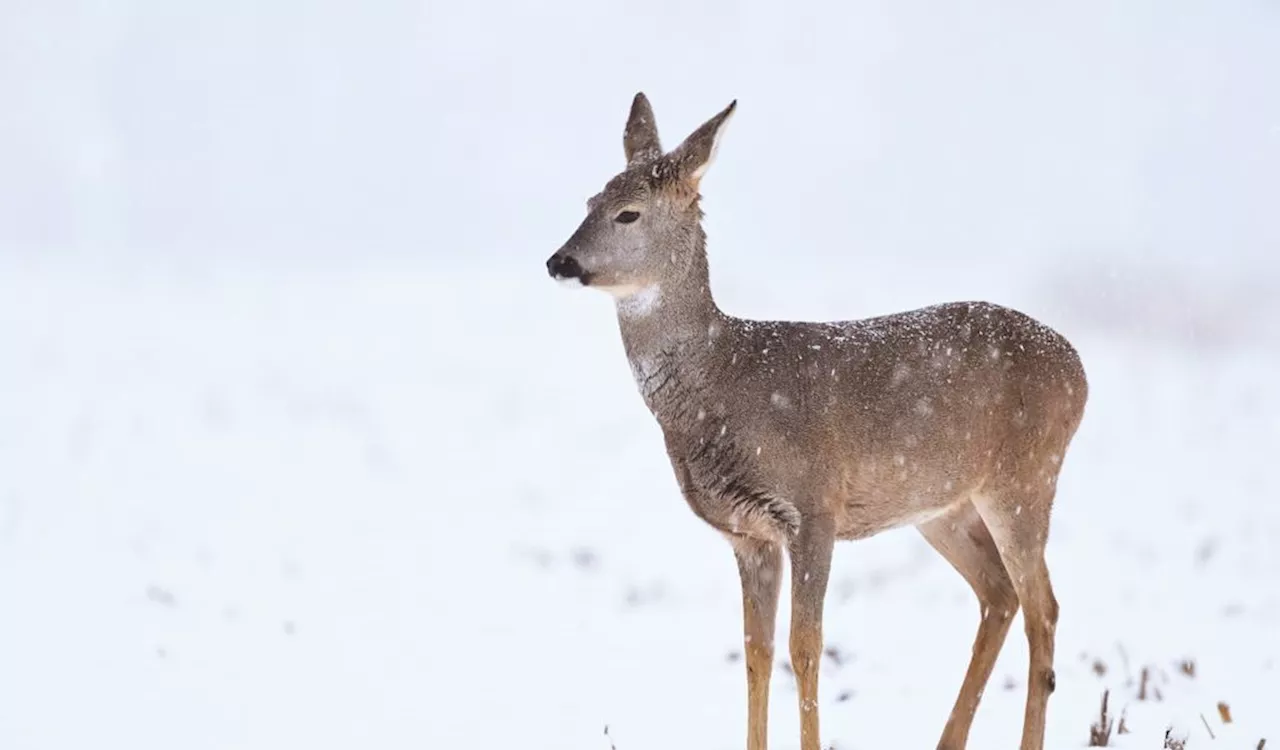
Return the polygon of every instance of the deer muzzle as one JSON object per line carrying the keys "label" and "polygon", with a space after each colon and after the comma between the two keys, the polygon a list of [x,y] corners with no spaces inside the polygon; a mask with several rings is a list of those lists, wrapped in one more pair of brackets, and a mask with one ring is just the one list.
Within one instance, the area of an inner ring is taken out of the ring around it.
{"label": "deer muzzle", "polygon": [[549,258],[546,265],[549,275],[553,278],[560,281],[576,280],[585,284],[585,274],[576,259],[562,252],[558,252]]}

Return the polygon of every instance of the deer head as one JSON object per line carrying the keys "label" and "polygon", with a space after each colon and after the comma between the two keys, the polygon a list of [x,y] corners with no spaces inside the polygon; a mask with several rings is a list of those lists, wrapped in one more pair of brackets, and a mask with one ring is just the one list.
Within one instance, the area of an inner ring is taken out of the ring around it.
{"label": "deer head", "polygon": [[705,270],[705,251],[701,232],[698,185],[713,160],[727,123],[736,106],[736,100],[689,135],[677,148],[666,154],[662,150],[651,106],[643,93],[635,94],[623,138],[626,167],[587,202],[588,214],[567,242],[546,263],[551,277],[579,286],[598,288],[622,299],[685,282],[696,269]]}

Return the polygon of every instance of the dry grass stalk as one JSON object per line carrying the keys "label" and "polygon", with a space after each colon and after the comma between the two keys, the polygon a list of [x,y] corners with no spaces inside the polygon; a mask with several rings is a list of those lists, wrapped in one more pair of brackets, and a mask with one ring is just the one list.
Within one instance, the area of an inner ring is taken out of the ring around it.
{"label": "dry grass stalk", "polygon": [[1216,736],[1214,734],[1203,713],[1201,713],[1200,716],[1202,723],[1206,729],[1211,739],[1212,740],[1216,740]]}
{"label": "dry grass stalk", "polygon": [[1100,714],[1098,721],[1091,725],[1088,746],[1093,747],[1105,747],[1110,745],[1113,723],[1108,710],[1109,690],[1105,690],[1101,702]]}
{"label": "dry grass stalk", "polygon": [[1232,718],[1229,705],[1220,701],[1217,705],[1217,709],[1221,720],[1224,724],[1228,724],[1232,723]]}
{"label": "dry grass stalk", "polygon": [[1122,644],[1117,644],[1117,650],[1121,658],[1122,663],[1128,682],[1127,684],[1132,684],[1132,674],[1131,663],[1127,651]]}
{"label": "dry grass stalk", "polygon": [[1186,746],[1186,738],[1174,738],[1172,735],[1172,728],[1168,728],[1166,732],[1163,746],[1164,750],[1185,750]]}
{"label": "dry grass stalk", "polygon": [[604,734],[609,742],[610,750],[617,750],[616,746],[613,741],[610,733],[609,726],[605,724],[604,729]]}
{"label": "dry grass stalk", "polygon": [[[1139,689],[1137,699],[1141,701],[1153,700],[1158,702],[1163,700],[1163,695],[1157,683],[1156,676],[1151,667],[1142,667],[1140,675]],[[1160,674],[1164,679],[1163,681],[1167,683],[1168,679],[1168,675],[1161,669]]]}
{"label": "dry grass stalk", "polygon": [[1116,733],[1122,735],[1131,733],[1126,721],[1127,707],[1121,711],[1122,713],[1117,728]]}

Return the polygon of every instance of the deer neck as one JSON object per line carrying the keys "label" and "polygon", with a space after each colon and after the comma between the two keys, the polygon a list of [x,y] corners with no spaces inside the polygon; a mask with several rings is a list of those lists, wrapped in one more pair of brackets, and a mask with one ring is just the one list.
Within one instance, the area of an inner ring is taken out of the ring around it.
{"label": "deer neck", "polygon": [[652,413],[665,428],[682,428],[685,422],[697,419],[694,403],[714,379],[717,363],[715,342],[729,333],[728,318],[719,310],[711,294],[705,252],[705,239],[699,229],[692,263],[684,272],[618,300],[617,313],[624,346],[638,387]]}

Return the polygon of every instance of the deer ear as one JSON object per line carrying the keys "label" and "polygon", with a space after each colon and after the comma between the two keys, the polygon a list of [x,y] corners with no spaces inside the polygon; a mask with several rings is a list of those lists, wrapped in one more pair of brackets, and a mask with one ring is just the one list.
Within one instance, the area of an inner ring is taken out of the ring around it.
{"label": "deer ear", "polygon": [[726,108],[695,130],[669,157],[676,166],[677,173],[684,179],[694,183],[699,181],[713,162],[727,125],[736,108],[735,99]]}
{"label": "deer ear", "polygon": [[635,95],[624,132],[624,152],[629,167],[655,160],[662,155],[662,151],[652,108],[646,96],[642,92]]}

